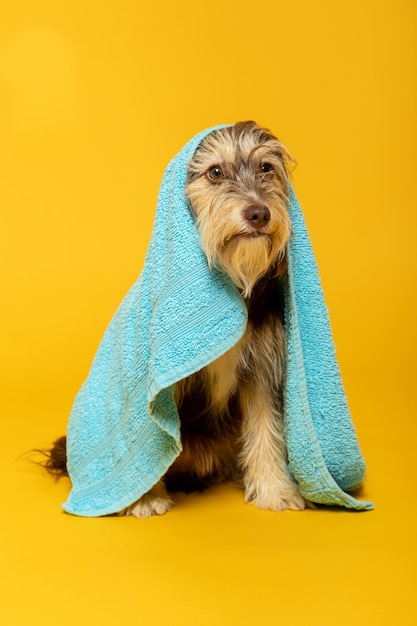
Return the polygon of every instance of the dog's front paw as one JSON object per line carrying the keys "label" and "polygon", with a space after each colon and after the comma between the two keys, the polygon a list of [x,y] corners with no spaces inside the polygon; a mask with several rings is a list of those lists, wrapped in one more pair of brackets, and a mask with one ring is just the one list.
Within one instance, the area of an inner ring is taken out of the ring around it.
{"label": "dog's front paw", "polygon": [[173,503],[166,490],[164,485],[158,482],[150,491],[145,494],[138,500],[121,512],[122,515],[130,515],[139,518],[144,518],[156,515],[162,515],[172,509]]}
{"label": "dog's front paw", "polygon": [[306,503],[299,491],[298,486],[293,482],[286,482],[273,485],[262,485],[257,488],[253,485],[247,485],[245,491],[245,501],[251,502],[259,508],[273,511],[294,510],[302,510],[306,507]]}
{"label": "dog's front paw", "polygon": [[156,497],[151,494],[146,494],[137,501],[128,507],[123,512],[124,515],[130,515],[139,518],[144,518],[156,515],[162,515],[172,509],[173,503],[169,497]]}

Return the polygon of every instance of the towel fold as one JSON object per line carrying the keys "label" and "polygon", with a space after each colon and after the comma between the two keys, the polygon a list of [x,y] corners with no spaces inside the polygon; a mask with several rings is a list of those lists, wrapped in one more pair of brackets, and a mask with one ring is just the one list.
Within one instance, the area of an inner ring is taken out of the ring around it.
{"label": "towel fold", "polygon": [[[141,275],[124,299],[105,333],[87,378],[76,398],[69,421],[67,436],[68,468],[73,487],[63,507],[67,512],[84,516],[98,516],[118,512],[142,496],[162,477],[181,451],[180,426],[174,395],[175,383],[201,369],[230,349],[244,334],[247,321],[246,306],[238,290],[224,273],[209,268],[200,246],[199,234],[185,196],[187,164],[202,140],[220,126],[206,130],[194,137],[168,165],[161,184],[151,240]],[[292,191],[289,207],[293,230],[288,249],[288,282],[285,299],[287,366],[284,400],[284,422],[290,469],[304,497],[314,502],[356,509],[373,508],[371,503],[358,501],[345,492],[356,489],[363,481],[365,468],[345,398],[317,268],[300,207]]]}

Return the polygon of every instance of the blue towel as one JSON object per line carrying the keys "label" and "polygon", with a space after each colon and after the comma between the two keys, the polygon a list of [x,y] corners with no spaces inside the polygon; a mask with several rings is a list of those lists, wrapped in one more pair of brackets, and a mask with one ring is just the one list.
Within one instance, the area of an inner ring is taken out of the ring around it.
{"label": "blue towel", "polygon": [[[243,336],[247,321],[247,310],[239,292],[224,273],[210,269],[200,246],[199,234],[184,194],[187,164],[200,143],[215,128],[205,130],[192,139],[169,164],[162,181],[151,240],[141,275],[124,299],[105,333],[87,378],[76,398],[69,421],[67,436],[68,468],[73,488],[63,508],[70,513],[89,517],[114,513],[130,505],[145,493],[162,477],[181,451],[180,424],[174,397],[175,383],[210,363],[231,348]],[[344,394],[317,270],[299,203],[293,194],[289,207],[294,230],[289,245],[289,281],[286,296],[286,330],[288,349],[284,416],[290,468],[305,498],[315,502],[357,509],[371,508],[372,504],[358,501],[344,492],[358,488],[364,478],[364,464],[356,439]]]}

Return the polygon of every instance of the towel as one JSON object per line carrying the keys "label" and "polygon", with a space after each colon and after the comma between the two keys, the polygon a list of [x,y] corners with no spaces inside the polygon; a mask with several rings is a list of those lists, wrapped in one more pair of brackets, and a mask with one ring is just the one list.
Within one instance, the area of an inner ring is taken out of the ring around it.
{"label": "towel", "polygon": [[[67,435],[68,470],[73,486],[63,510],[73,514],[90,517],[115,513],[135,502],[160,479],[181,452],[180,423],[174,398],[175,384],[215,360],[236,344],[246,331],[247,309],[239,292],[225,273],[209,268],[200,244],[199,234],[185,195],[187,165],[201,141],[221,125],[196,134],[169,164],[162,179],[152,234],[142,273],[122,302],[104,335],[87,378],[77,396],[69,420]],[[289,205],[293,231],[288,248],[289,266],[285,302],[285,323],[288,355],[284,399],[284,421],[290,471],[299,484],[302,495],[313,502],[359,509],[372,508],[371,504],[354,499],[346,492],[356,489],[363,481],[365,467],[352,424],[342,385],[318,272],[300,207],[292,190]]]}

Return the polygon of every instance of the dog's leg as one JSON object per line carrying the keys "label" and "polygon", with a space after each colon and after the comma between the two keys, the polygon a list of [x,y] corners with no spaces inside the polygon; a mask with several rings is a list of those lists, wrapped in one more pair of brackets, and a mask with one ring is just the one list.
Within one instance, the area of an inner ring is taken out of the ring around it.
{"label": "dog's leg", "polygon": [[137,518],[145,518],[154,515],[161,515],[172,509],[173,503],[168,494],[163,481],[161,479],[150,491],[145,494],[137,501],[125,509],[119,514],[124,515],[131,515]]}
{"label": "dog's leg", "polygon": [[305,508],[305,503],[299,492],[297,484],[290,477],[287,468],[287,455],[283,432],[282,418],[276,406],[273,398],[259,385],[259,381],[254,381],[248,386],[241,389],[240,398],[243,421],[242,426],[242,446],[240,454],[240,463],[243,470],[243,480],[245,491],[245,500],[250,501],[260,508],[278,511],[286,509],[299,510]]}

